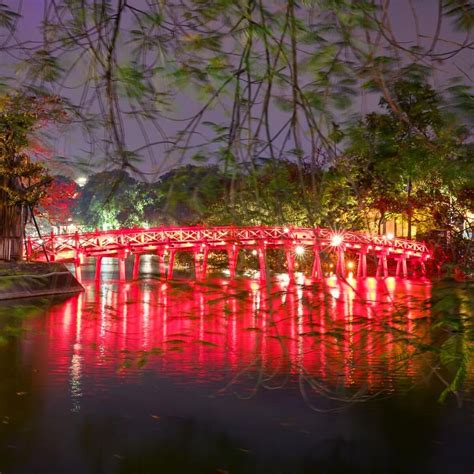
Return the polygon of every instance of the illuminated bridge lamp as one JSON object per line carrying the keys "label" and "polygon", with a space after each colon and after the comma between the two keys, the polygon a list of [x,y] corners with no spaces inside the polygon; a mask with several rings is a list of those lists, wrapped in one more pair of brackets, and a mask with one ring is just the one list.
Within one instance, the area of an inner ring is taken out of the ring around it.
{"label": "illuminated bridge lamp", "polygon": [[305,248],[302,246],[297,246],[296,245],[295,250],[296,255],[300,256],[304,255],[305,251]]}
{"label": "illuminated bridge lamp", "polygon": [[353,270],[354,268],[354,263],[353,261],[349,261],[347,264],[347,268],[350,270]]}
{"label": "illuminated bridge lamp", "polygon": [[386,237],[389,240],[393,240],[394,238],[394,234],[392,233],[388,233],[387,232]]}
{"label": "illuminated bridge lamp", "polygon": [[341,245],[343,242],[343,236],[338,234],[336,234],[331,237],[331,246],[337,247]]}

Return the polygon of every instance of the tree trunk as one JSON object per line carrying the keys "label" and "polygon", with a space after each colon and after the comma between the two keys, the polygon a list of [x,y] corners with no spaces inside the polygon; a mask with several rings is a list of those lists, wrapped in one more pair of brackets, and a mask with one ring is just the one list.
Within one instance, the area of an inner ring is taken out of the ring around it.
{"label": "tree trunk", "polygon": [[378,234],[381,235],[382,231],[382,224],[386,223],[385,222],[385,213],[384,211],[380,211],[380,218],[379,218],[377,227],[378,229]]}
{"label": "tree trunk", "polygon": [[[0,188],[0,260],[21,260],[23,253],[23,240],[25,216],[24,206],[20,205],[12,205],[8,203],[8,195]],[[0,186],[9,185],[4,178],[0,177]]]}

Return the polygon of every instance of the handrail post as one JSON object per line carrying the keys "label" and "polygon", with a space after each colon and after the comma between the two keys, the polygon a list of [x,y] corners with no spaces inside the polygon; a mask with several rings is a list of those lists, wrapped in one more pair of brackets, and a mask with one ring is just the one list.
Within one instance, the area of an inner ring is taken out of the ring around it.
{"label": "handrail post", "polygon": [[56,259],[55,240],[55,236],[54,231],[51,231],[50,236],[50,242],[51,254],[50,259],[51,261],[55,261]]}

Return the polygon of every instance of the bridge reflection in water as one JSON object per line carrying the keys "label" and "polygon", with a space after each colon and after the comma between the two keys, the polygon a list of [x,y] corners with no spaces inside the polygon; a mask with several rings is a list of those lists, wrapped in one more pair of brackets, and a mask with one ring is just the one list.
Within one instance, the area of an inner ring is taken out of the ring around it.
{"label": "bridge reflection in water", "polygon": [[62,374],[70,379],[73,398],[80,390],[81,378],[85,372],[122,373],[125,379],[138,368],[151,369],[170,376],[190,376],[195,381],[222,381],[222,388],[231,383],[253,390],[260,384],[268,386],[280,383],[282,377],[307,381],[312,389],[330,393],[335,390],[365,387],[368,394],[395,389],[395,385],[419,379],[423,370],[423,360],[413,356],[418,343],[430,341],[423,301],[430,297],[430,283],[391,278],[380,280],[373,278],[344,281],[330,277],[315,287],[288,283],[283,275],[271,288],[249,279],[231,285],[228,280],[214,279],[205,284],[187,281],[173,283],[150,279],[136,282],[102,281],[100,285],[93,281],[86,283],[86,292],[51,310],[47,319],[35,322],[47,330],[49,345],[47,357],[50,371],[57,374],[66,366],[70,369]]}

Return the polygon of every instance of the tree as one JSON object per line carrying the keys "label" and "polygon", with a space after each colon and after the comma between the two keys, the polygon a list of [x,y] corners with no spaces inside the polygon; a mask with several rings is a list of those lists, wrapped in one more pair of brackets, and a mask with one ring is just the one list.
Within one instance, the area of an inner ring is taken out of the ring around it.
{"label": "tree", "polygon": [[131,188],[136,185],[136,181],[123,171],[104,171],[89,177],[88,181],[81,190],[80,198],[77,202],[76,211],[78,217],[86,229],[93,230],[97,228],[102,229],[111,229],[118,228],[122,223],[119,217],[120,213],[124,214],[134,208],[134,203],[127,196]]}
{"label": "tree", "polygon": [[436,211],[443,191],[449,195],[454,191],[454,182],[459,188],[460,182],[468,183],[470,173],[463,172],[463,145],[468,135],[466,128],[457,122],[454,116],[446,111],[441,97],[427,83],[416,77],[406,78],[392,85],[392,94],[396,99],[402,118],[394,112],[385,98],[381,97],[380,104],[386,113],[371,113],[363,120],[358,122],[349,132],[350,142],[347,152],[340,164],[350,177],[356,194],[363,207],[376,210],[379,215],[379,230],[388,213],[402,213],[408,221],[408,238],[412,237],[412,225],[417,213],[428,212],[431,216]]}
{"label": "tree", "polygon": [[[218,203],[224,202],[225,196],[226,179],[217,166],[204,166],[188,165],[177,168],[162,176],[159,181],[151,185],[156,191],[159,197],[159,202],[156,207],[157,215],[157,221],[162,224],[181,225],[191,225],[209,222],[210,209]],[[222,216],[220,223],[224,221]]]}
{"label": "tree", "polygon": [[56,97],[45,97],[39,98],[32,96],[17,95],[2,97],[0,101],[0,259],[19,259],[22,254],[22,245],[27,215],[44,195],[51,179],[44,165],[34,160],[35,152],[42,151],[38,146],[32,147],[32,137],[36,131],[50,122],[60,120],[65,117]]}
{"label": "tree", "polygon": [[79,199],[79,187],[75,181],[65,176],[54,176],[47,190],[38,202],[36,209],[37,216],[46,220],[52,226],[60,227],[68,225],[72,221],[76,200]]}

